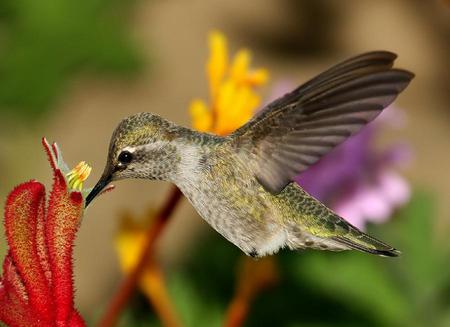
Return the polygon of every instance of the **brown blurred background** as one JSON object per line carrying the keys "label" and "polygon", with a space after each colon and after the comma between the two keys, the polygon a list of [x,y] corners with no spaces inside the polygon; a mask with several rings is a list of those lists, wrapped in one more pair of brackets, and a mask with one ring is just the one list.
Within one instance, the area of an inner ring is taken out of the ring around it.
{"label": "brown blurred background", "polygon": [[[135,75],[124,79],[99,78],[95,73],[79,74],[72,79],[44,120],[31,124],[7,116],[0,118],[4,131],[0,133],[1,165],[0,198],[4,199],[9,189],[22,181],[33,178],[49,183],[49,168],[40,145],[40,137],[44,135],[60,144],[68,164],[73,165],[83,159],[95,167],[88,183],[92,185],[102,172],[111,132],[121,118],[137,112],[151,111],[182,125],[191,125],[187,108],[192,97],[207,97],[207,85],[204,66],[208,55],[207,32],[218,28],[228,36],[231,49],[246,46],[253,50],[255,65],[268,68],[271,73],[271,83],[287,79],[299,84],[340,60],[367,50],[384,49],[399,54],[398,66],[413,71],[417,77],[395,104],[404,110],[407,120],[405,128],[391,133],[393,138],[406,141],[412,145],[414,156],[405,173],[413,186],[418,185],[437,194],[439,226],[450,226],[450,4],[445,1],[394,1],[390,0],[312,1],[264,0],[256,1],[220,0],[164,1],[136,1],[127,15],[132,37],[143,59],[142,70]],[[111,296],[120,277],[117,260],[112,244],[117,225],[119,213],[127,210],[141,215],[149,206],[157,207],[166,195],[169,185],[162,182],[125,181],[118,183],[115,191],[98,199],[86,213],[76,245],[75,269],[78,307],[85,316],[92,316]],[[183,202],[159,244],[160,256],[170,270],[199,233],[214,233],[197,215],[187,201]],[[270,94],[270,85],[264,92]]]}

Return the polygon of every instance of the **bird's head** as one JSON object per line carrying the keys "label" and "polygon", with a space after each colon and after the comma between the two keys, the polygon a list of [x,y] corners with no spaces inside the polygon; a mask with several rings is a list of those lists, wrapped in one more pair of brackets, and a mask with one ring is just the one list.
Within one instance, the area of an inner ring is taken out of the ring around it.
{"label": "bird's head", "polygon": [[129,178],[141,178],[159,180],[164,180],[168,179],[176,163],[177,157],[176,145],[172,142],[177,135],[175,125],[156,115],[148,113],[140,113],[126,118],[121,121],[113,133],[110,143],[106,165],[103,174],[86,199],[86,206],[112,181]]}

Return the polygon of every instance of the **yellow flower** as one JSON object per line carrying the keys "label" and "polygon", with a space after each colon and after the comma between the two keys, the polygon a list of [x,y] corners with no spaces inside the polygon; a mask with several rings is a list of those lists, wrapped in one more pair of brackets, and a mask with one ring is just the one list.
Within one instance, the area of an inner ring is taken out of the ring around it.
{"label": "yellow flower", "polygon": [[118,255],[121,268],[124,272],[129,272],[132,268],[136,266],[137,262],[146,239],[146,229],[144,226],[140,226],[136,223],[133,220],[128,214],[121,219],[120,232],[116,235],[115,244]]}
{"label": "yellow flower", "polygon": [[238,51],[230,64],[226,39],[224,35],[217,31],[212,31],[209,37],[210,56],[207,66],[207,74],[209,83],[210,95],[209,106],[204,100],[198,99],[194,99],[191,103],[189,108],[194,128],[203,132],[209,132],[221,135],[227,135],[247,122],[254,114],[261,102],[260,96],[255,91],[256,88],[266,84],[269,75],[266,69],[257,69],[253,70],[250,68],[251,56],[250,50],[242,49]]}

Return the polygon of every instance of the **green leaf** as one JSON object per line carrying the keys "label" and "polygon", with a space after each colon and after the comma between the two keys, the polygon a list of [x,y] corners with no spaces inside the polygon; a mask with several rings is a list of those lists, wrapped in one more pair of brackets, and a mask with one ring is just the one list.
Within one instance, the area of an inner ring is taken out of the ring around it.
{"label": "green leaf", "polygon": [[397,235],[403,254],[398,263],[399,283],[403,288],[403,292],[411,301],[412,320],[425,324],[436,324],[441,314],[442,307],[448,307],[448,303],[443,305],[441,293],[449,283],[450,272],[449,249],[448,244],[439,244],[436,231],[436,223],[437,217],[435,201],[431,195],[423,192],[417,192],[408,206],[404,208],[394,220],[392,229]]}
{"label": "green leaf", "polygon": [[171,297],[185,326],[200,327],[208,327],[221,326],[224,318],[223,315],[223,310],[217,302],[211,301],[211,299],[201,296],[199,292],[194,288],[189,278],[180,274],[172,274],[169,285]]}
{"label": "green leaf", "polygon": [[371,257],[367,254],[357,253],[315,253],[305,257],[297,268],[298,274],[308,282],[314,283],[313,285],[328,295],[366,312],[382,323],[399,324],[405,320],[409,312],[409,303],[400,292],[396,285],[395,279],[391,278],[388,267],[389,263],[386,258]]}
{"label": "green leaf", "polygon": [[397,223],[396,229],[400,239],[403,253],[401,260],[404,272],[409,281],[410,285],[414,287],[413,291],[417,297],[425,296],[435,289],[436,282],[442,281],[443,276],[442,271],[448,272],[449,270],[441,265],[446,249],[440,247],[437,243],[436,234],[434,230],[437,215],[434,202],[431,196],[423,193],[416,194],[412,201],[405,209],[400,212]]}

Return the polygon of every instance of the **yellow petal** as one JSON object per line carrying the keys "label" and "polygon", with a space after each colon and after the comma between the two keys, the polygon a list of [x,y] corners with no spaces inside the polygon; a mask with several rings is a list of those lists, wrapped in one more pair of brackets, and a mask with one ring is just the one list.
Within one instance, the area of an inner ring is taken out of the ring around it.
{"label": "yellow petal", "polygon": [[236,92],[236,85],[230,80],[225,81],[220,87],[218,95],[217,100],[214,104],[215,114],[216,119],[226,115],[226,114],[229,109],[233,104],[235,100]]}
{"label": "yellow petal", "polygon": [[234,117],[234,129],[238,128],[245,124],[247,121],[251,119],[258,108],[259,102],[260,102],[259,97],[250,87],[243,87],[238,98],[237,98]]}
{"label": "yellow petal", "polygon": [[145,240],[145,234],[143,230],[136,229],[132,230],[121,230],[119,234],[117,235],[115,245],[116,243],[116,250],[118,253],[119,261],[122,271],[127,272],[133,269],[136,265],[141,253]]}
{"label": "yellow petal", "polygon": [[210,95],[209,108],[202,100],[194,100],[191,104],[189,109],[193,122],[194,128],[200,131],[211,132],[221,135],[228,134],[248,121],[253,115],[260,103],[260,99],[258,95],[255,91],[255,87],[260,86],[266,83],[269,77],[268,71],[264,69],[260,69],[250,70],[251,56],[251,52],[246,49],[239,50],[234,57],[231,65],[228,64],[227,40],[223,34],[214,30],[209,36],[210,57],[207,66],[210,90]]}
{"label": "yellow petal", "polygon": [[246,111],[252,116],[257,112],[261,104],[261,98],[255,92],[251,92],[248,97],[247,99],[246,106],[244,109]]}
{"label": "yellow petal", "polygon": [[229,112],[232,107],[233,109],[236,99],[236,95],[237,89],[235,83],[229,79],[221,85],[218,95],[217,100],[213,107],[214,111],[214,120],[213,124],[214,128],[213,132],[219,135],[225,135],[231,131],[229,127],[233,122],[229,120]]}
{"label": "yellow petal", "polygon": [[230,73],[231,79],[236,83],[240,83],[246,79],[248,68],[249,70],[250,59],[251,61],[251,55],[249,51],[245,49],[243,49],[238,51],[239,52],[235,55],[232,65],[231,63]]}
{"label": "yellow petal", "polygon": [[219,94],[219,102],[217,106],[217,111],[215,123],[214,133],[221,135],[226,135],[233,131],[247,122],[255,113],[260,103],[260,97],[251,89],[253,88],[243,85],[238,87],[231,81],[229,81],[223,85]]}
{"label": "yellow petal", "polygon": [[246,83],[247,83],[253,86],[258,86],[266,84],[269,78],[269,74],[268,70],[264,69],[258,69],[249,73],[246,77]]}
{"label": "yellow petal", "polygon": [[191,102],[189,107],[189,111],[192,119],[192,123],[194,128],[199,131],[205,132],[209,131],[212,127],[212,114],[205,103],[201,99],[196,99]]}
{"label": "yellow petal", "polygon": [[209,36],[210,57],[207,66],[207,72],[209,80],[210,94],[211,98],[215,100],[218,90],[219,86],[223,79],[228,65],[228,57],[227,44],[225,36],[221,33],[217,31],[212,31]]}
{"label": "yellow petal", "polygon": [[240,87],[236,93],[233,105],[229,110],[229,114],[227,118],[233,120],[233,125],[236,125],[243,115],[245,115],[244,109],[246,108],[247,101],[249,97],[250,91],[248,87]]}

